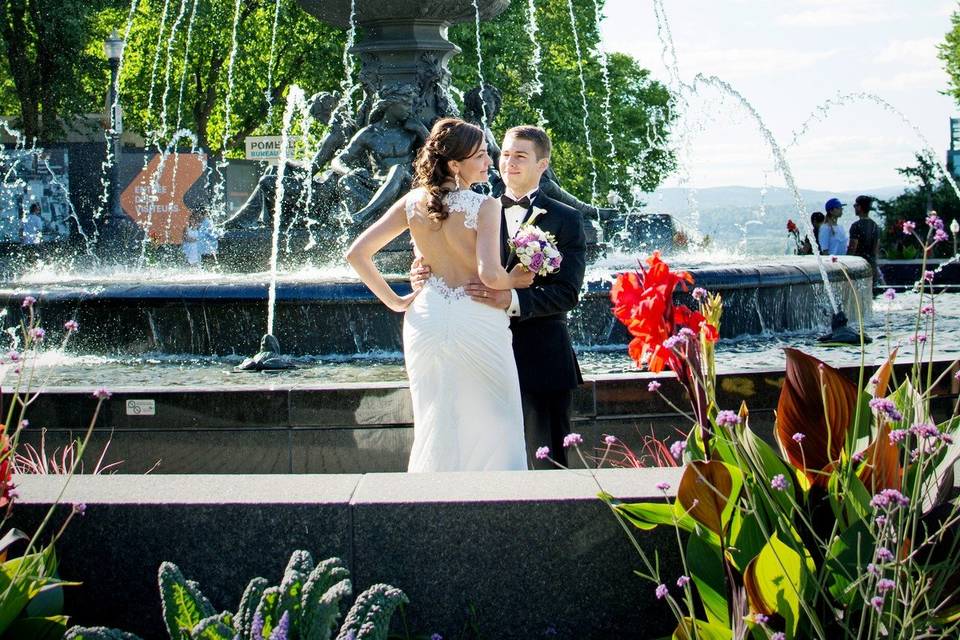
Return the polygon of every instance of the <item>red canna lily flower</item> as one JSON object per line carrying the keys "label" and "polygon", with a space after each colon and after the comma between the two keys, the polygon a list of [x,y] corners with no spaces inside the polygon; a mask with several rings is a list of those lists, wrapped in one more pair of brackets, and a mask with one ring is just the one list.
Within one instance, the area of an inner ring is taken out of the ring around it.
{"label": "red canna lily flower", "polygon": [[649,268],[641,271],[619,274],[611,290],[611,299],[613,303],[613,314],[622,322],[633,337],[628,349],[630,357],[641,367],[645,361],[650,372],[661,372],[665,366],[679,374],[685,365],[680,357],[671,349],[665,348],[663,343],[685,327],[695,332],[705,328],[707,339],[713,342],[718,338],[718,330],[705,322],[704,315],[685,306],[673,304],[673,294],[678,286],[686,290],[688,284],[693,284],[693,277],[686,271],[672,271],[657,251],[646,261]]}
{"label": "red canna lily flower", "polygon": [[799,230],[797,226],[792,220],[788,219],[787,224],[787,229],[788,233],[795,234],[793,233],[798,233]]}

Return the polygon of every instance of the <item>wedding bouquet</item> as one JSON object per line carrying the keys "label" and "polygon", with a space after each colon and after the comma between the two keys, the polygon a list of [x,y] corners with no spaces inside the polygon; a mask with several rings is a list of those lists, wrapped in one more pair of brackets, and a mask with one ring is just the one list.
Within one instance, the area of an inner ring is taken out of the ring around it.
{"label": "wedding bouquet", "polygon": [[556,247],[556,241],[553,235],[532,224],[527,224],[520,227],[516,235],[507,242],[523,266],[530,271],[542,276],[556,272],[560,267],[562,256]]}

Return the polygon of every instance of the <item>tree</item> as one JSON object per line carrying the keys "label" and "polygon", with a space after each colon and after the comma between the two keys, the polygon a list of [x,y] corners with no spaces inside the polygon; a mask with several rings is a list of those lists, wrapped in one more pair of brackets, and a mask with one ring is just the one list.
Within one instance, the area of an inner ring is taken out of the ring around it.
{"label": "tree", "polygon": [[17,113],[17,125],[28,140],[36,138],[42,143],[53,142],[61,135],[63,123],[79,113],[102,110],[108,86],[109,75],[102,51],[103,41],[109,32],[97,27],[96,18],[108,5],[117,4],[116,0],[59,0],[55,2],[40,0],[0,0],[0,41],[3,47],[0,63],[0,106],[4,113]]}
{"label": "tree", "polygon": [[960,103],[960,11],[955,11],[951,16],[952,29],[946,33],[943,43],[938,45],[939,52],[938,56],[944,64],[948,77],[949,89],[946,93]]}
{"label": "tree", "polygon": [[[949,224],[950,220],[960,219],[960,201],[952,185],[940,175],[929,153],[916,153],[916,165],[896,169],[899,173],[918,186],[908,188],[904,193],[890,200],[878,202],[878,208],[885,220],[885,228],[880,239],[887,257],[916,257],[917,247],[915,242],[902,233],[902,222],[909,221],[916,223],[916,233],[925,238],[929,230],[925,221],[928,211],[933,210]],[[940,243],[934,247],[931,257],[949,257],[953,252],[950,243]]]}
{"label": "tree", "polygon": [[[573,9],[583,68],[588,115],[586,128],[576,47],[567,2],[536,2],[537,39],[542,50],[539,70],[543,88],[541,95],[531,95],[533,45],[528,34],[528,3],[514,0],[503,14],[491,21],[481,23],[480,32],[483,78],[501,89],[504,100],[501,112],[491,128],[500,136],[508,127],[522,123],[537,123],[541,109],[554,143],[552,163],[565,188],[587,202],[593,193],[592,171],[596,170],[596,194],[601,205],[608,190],[623,190],[628,183],[652,191],[674,167],[674,158],[665,147],[651,142],[665,139],[673,117],[669,107],[670,93],[630,56],[617,53],[609,55],[610,119],[608,123],[604,103],[607,92],[603,80],[596,10],[602,11],[604,0],[573,0]],[[452,27],[450,37],[464,52],[450,62],[455,85],[465,90],[478,84],[475,22]],[[587,151],[587,130],[593,152],[592,163]],[[605,134],[609,131],[613,139],[614,154]]]}
{"label": "tree", "polygon": [[291,85],[297,84],[309,92],[336,89],[344,74],[341,59],[346,34],[342,30],[326,25],[306,14],[293,0],[280,0],[275,45],[272,49],[275,0],[246,0],[238,4],[236,49],[230,87],[230,61],[235,7],[233,0],[170,0],[163,15],[165,3],[159,0],[142,0],[132,27],[121,83],[127,125],[151,134],[163,145],[177,129],[188,128],[197,136],[200,146],[217,154],[223,150],[228,93],[230,97],[230,120],[226,138],[226,151],[242,152],[244,138],[256,132],[278,132],[286,94]]}

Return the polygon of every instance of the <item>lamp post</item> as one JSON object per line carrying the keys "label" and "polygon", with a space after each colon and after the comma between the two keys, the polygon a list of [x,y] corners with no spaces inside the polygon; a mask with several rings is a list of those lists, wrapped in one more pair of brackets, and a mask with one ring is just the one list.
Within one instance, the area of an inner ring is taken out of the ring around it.
{"label": "lamp post", "polygon": [[123,53],[125,42],[115,30],[104,42],[104,50],[111,72],[111,79],[108,95],[109,122],[108,143],[108,152],[111,156],[109,206],[105,216],[102,242],[106,242],[106,248],[113,258],[118,258],[126,244],[129,228],[132,222],[123,212],[120,205],[120,187],[119,183],[121,146],[122,120],[118,96],[118,77],[120,62]]}

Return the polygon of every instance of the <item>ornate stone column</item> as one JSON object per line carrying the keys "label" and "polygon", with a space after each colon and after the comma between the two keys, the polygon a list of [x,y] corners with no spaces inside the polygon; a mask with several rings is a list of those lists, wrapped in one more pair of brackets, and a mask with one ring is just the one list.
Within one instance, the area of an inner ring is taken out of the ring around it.
{"label": "ornate stone column", "polygon": [[[355,0],[355,21],[358,28],[358,42],[349,50],[360,59],[360,81],[367,96],[374,96],[387,84],[414,84],[421,96],[415,112],[422,121],[429,124],[437,117],[450,114],[453,106],[448,97],[450,77],[446,62],[461,50],[447,39],[448,28],[451,24],[476,20],[473,0]],[[351,0],[298,0],[303,9],[324,22],[347,29],[351,23]],[[509,4],[509,0],[477,0],[482,21],[500,14]]]}

